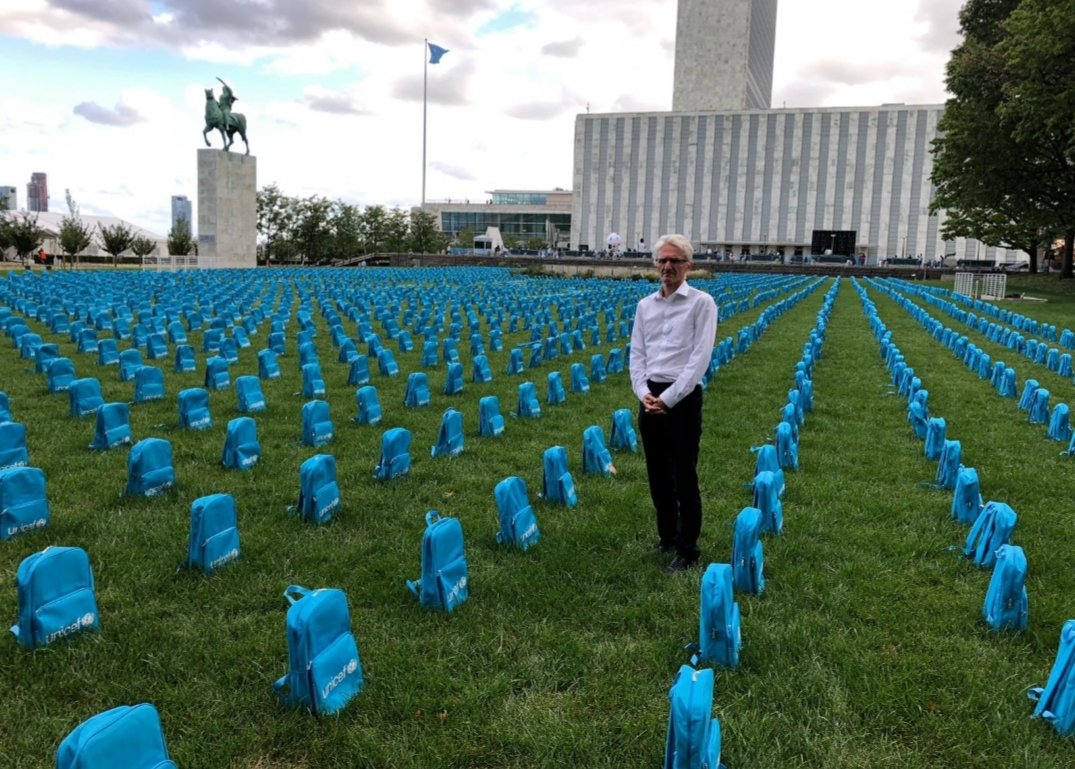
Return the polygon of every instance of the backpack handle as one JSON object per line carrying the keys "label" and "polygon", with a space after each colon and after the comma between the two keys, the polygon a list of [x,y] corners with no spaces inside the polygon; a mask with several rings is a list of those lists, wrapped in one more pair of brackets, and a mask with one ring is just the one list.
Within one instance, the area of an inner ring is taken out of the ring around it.
{"label": "backpack handle", "polygon": [[307,588],[297,585],[289,585],[283,593],[284,598],[288,601],[289,605],[293,605],[303,598],[309,595],[312,591]]}
{"label": "backpack handle", "polygon": [[441,518],[440,513],[435,510],[429,510],[425,515],[425,521],[427,526],[430,526],[434,523]]}

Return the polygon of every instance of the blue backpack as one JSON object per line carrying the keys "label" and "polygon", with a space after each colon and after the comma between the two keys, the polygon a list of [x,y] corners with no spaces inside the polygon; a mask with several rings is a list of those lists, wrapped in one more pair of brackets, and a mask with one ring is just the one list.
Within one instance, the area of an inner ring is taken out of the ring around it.
{"label": "blue backpack", "polygon": [[22,466],[0,470],[0,540],[8,540],[15,536],[42,528],[48,525],[50,512],[45,485],[45,476],[42,469]]}
{"label": "blue backpack", "polygon": [[368,384],[371,380],[371,376],[368,356],[364,355],[360,353],[351,361],[348,376],[348,385],[356,387],[362,386]]}
{"label": "blue backpack", "polygon": [[990,501],[985,505],[968,534],[963,550],[963,556],[973,560],[974,565],[984,568],[992,567],[995,562],[996,552],[1001,545],[1008,544],[1017,521],[1017,515],[1010,506],[1002,502]]}
{"label": "blue backpack", "polygon": [[178,399],[179,427],[201,430],[208,429],[212,426],[211,415],[209,409],[209,392],[203,388],[189,388],[179,392]]}
{"label": "blue backpack", "polygon": [[908,407],[907,418],[913,428],[916,437],[920,440],[925,440],[927,433],[927,424],[929,419],[928,402],[928,391],[923,389],[918,391]]}
{"label": "blue backpack", "polygon": [[190,533],[187,557],[184,565],[189,568],[198,568],[209,574],[240,556],[240,544],[237,526],[236,504],[233,495],[218,493],[196,499],[191,506],[190,523]]}
{"label": "blue backpack", "polygon": [[155,333],[149,335],[147,339],[147,357],[151,360],[158,360],[168,357],[168,350],[167,343],[163,334]]}
{"label": "blue backpack", "polygon": [[50,394],[62,392],[66,392],[76,377],[74,366],[71,360],[65,357],[61,357],[53,360],[46,373],[47,379],[47,389]]}
{"label": "blue backpack", "polygon": [[56,753],[56,769],[176,769],[176,765],[169,757],[158,713],[153,704],[144,703],[132,706],[119,706],[93,716],[80,724],[63,739]]}
{"label": "blue backpack", "polygon": [[313,400],[304,404],[301,411],[302,419],[302,443],[309,446],[318,447],[332,441],[334,434],[334,430],[330,415],[329,403],[322,400]]}
{"label": "blue backpack", "polygon": [[1036,704],[1031,718],[1041,718],[1051,723],[1060,734],[1066,736],[1075,733],[1075,619],[1068,619],[1061,629],[1058,651],[1046,685],[1042,687],[1034,687],[1029,690],[1028,697]]}
{"label": "blue backpack", "polygon": [[128,403],[124,402],[102,404],[96,413],[95,434],[92,442],[89,447],[96,450],[105,450],[131,443],[132,437],[129,414],[130,408]]}
{"label": "blue backpack", "polygon": [[638,452],[638,441],[636,432],[633,425],[633,419],[631,409],[622,408],[613,411],[610,439],[610,448],[617,450],[627,449],[634,453]]}
{"label": "blue backpack", "polygon": [[281,372],[276,355],[278,354],[271,349],[266,348],[259,351],[257,356],[258,360],[258,375],[260,379],[267,380],[277,379],[281,377]]}
{"label": "blue backpack", "polygon": [[472,363],[472,382],[477,383],[487,383],[493,380],[491,369],[488,359],[483,353],[475,356]]}
{"label": "blue backpack", "polygon": [[239,411],[243,413],[254,413],[263,411],[267,408],[264,394],[258,377],[251,375],[238,376],[235,385]]}
{"label": "blue backpack", "polygon": [[772,471],[764,470],[755,474],[753,481],[753,506],[760,510],[762,517],[762,531],[782,534],[782,504],[780,500],[778,480]]}
{"label": "blue backpack", "polygon": [[735,589],[752,594],[759,595],[764,591],[765,583],[763,571],[764,563],[763,545],[760,539],[763,523],[761,511],[754,507],[744,507],[735,519],[732,553],[733,581]]}
{"label": "blue backpack", "polygon": [[128,458],[128,476],[126,494],[137,496],[154,496],[160,494],[175,485],[176,479],[173,464],[171,444],[167,440],[156,438],[147,438],[140,441],[133,446]]}
{"label": "blue backpack", "polygon": [[407,586],[424,607],[451,612],[468,599],[468,568],[465,556],[462,526],[457,518],[443,517],[435,510],[430,510],[425,515],[426,527],[422,541],[421,576],[417,581],[406,581]]}
{"label": "blue backpack", "polygon": [[1049,403],[1051,394],[1049,390],[1040,386],[1033,394],[1029,410],[1028,418],[1029,424],[1047,424],[1049,420]]}
{"label": "blue backpack", "polygon": [[422,350],[421,365],[424,368],[435,367],[439,364],[438,353],[438,347],[436,339],[428,339],[424,341]]}
{"label": "blue backpack", "polygon": [[939,460],[944,447],[946,435],[946,420],[942,417],[934,417],[929,419],[927,425],[927,429],[924,447],[924,454],[926,458],[932,461]]}
{"label": "blue backpack", "polygon": [[346,596],[342,590],[329,588],[311,591],[298,585],[291,585],[283,593],[289,604],[286,620],[286,630],[289,662],[287,674],[273,683],[273,690],[287,707],[304,707],[316,715],[331,715],[343,709],[364,687],[364,678],[358,647],[351,629],[350,614]]}
{"label": "blue backpack", "polygon": [[312,340],[302,342],[300,341],[298,346],[300,370],[307,365],[314,364],[319,364],[319,358],[317,349]]}
{"label": "blue backpack", "polygon": [[545,402],[551,405],[556,405],[568,399],[568,395],[563,390],[563,379],[559,371],[548,371],[548,392],[545,397]]}
{"label": "blue backpack", "polygon": [[400,370],[398,365],[391,350],[384,347],[376,354],[379,372],[385,376],[394,377],[399,375]]}
{"label": "blue backpack", "polygon": [[969,467],[960,467],[956,480],[950,514],[951,519],[968,524],[973,524],[977,519],[982,508],[982,501],[978,474],[975,468]]}
{"label": "blue backpack", "polygon": [[721,745],[721,732],[719,720],[712,717],[714,673],[712,669],[696,669],[688,665],[682,665],[669,692],[670,708],[663,769],[723,769],[720,759]]}
{"label": "blue backpack", "polygon": [[140,351],[136,348],[131,348],[122,351],[119,356],[119,379],[124,382],[129,381],[133,381],[135,373],[143,364],[143,359]]}
{"label": "blue backpack", "polygon": [[1039,382],[1035,379],[1031,378],[1026,380],[1022,394],[1019,399],[1018,404],[1018,408],[1029,413],[1037,390],[1039,389]]}
{"label": "blue backpack", "polygon": [[511,476],[499,482],[493,490],[498,510],[500,529],[496,536],[496,541],[500,544],[513,545],[525,551],[540,541],[540,532],[535,514],[529,503],[525,481],[517,476]]}
{"label": "blue backpack", "polygon": [[1069,442],[1072,436],[1072,430],[1070,424],[1070,410],[1068,405],[1064,403],[1058,403],[1054,408],[1050,418],[1048,430],[1048,437],[1053,440],[1061,442]]}
{"label": "blue backpack", "polygon": [[499,398],[493,395],[482,397],[479,402],[479,435],[483,437],[494,437],[503,434],[505,427],[505,421],[500,412]]}
{"label": "blue backpack", "polygon": [[197,367],[195,355],[193,347],[187,344],[181,344],[177,346],[174,359],[173,369],[175,373],[184,373],[196,371]]}
{"label": "blue backpack", "polygon": [[797,471],[799,467],[798,454],[798,444],[792,427],[787,421],[781,421],[775,430],[777,456],[779,465],[782,470],[792,470]]}
{"label": "blue backpack", "polygon": [[603,356],[600,353],[591,355],[590,379],[594,382],[601,383],[607,381],[607,373]]}
{"label": "blue backpack", "polygon": [[68,391],[69,397],[70,415],[79,418],[95,413],[103,403],[100,381],[95,378],[82,378],[73,381]]}
{"label": "blue backpack", "polygon": [[431,448],[431,456],[456,456],[464,450],[463,419],[462,413],[452,408],[447,408],[443,414],[436,444]]}
{"label": "blue backpack", "polygon": [[446,395],[454,395],[462,392],[464,384],[463,379],[463,368],[462,363],[456,362],[448,364],[446,379],[443,392]]}
{"label": "blue backpack", "polygon": [[710,563],[701,579],[698,657],[700,661],[712,661],[724,667],[733,668],[738,666],[741,643],[741,626],[740,609],[733,596],[733,570],[730,564]]}
{"label": "blue backpack", "polygon": [[0,391],[0,423],[4,422],[8,422],[12,420],[12,415],[10,409],[10,402],[9,397],[6,392]]}
{"label": "blue backpack", "polygon": [[518,390],[518,407],[517,412],[520,417],[527,417],[536,418],[541,416],[541,407],[538,399],[535,385],[531,382],[524,382],[519,385]]}
{"label": "blue backpack", "polygon": [[375,479],[380,480],[389,480],[409,473],[411,465],[411,457],[410,453],[411,435],[410,431],[401,427],[394,427],[385,431],[382,436],[382,452],[375,470]]}
{"label": "blue backpack", "polygon": [[[785,475],[781,467],[776,447],[772,444],[765,444],[761,446],[750,449],[757,454],[754,471],[755,476],[764,471],[768,471],[773,474],[778,496],[782,498],[785,491]],[[753,481],[749,487],[753,488]]]}
{"label": "blue backpack", "polygon": [[357,414],[354,420],[357,424],[377,425],[383,417],[376,387],[371,385],[365,385],[356,390],[355,395]]}
{"label": "blue backpack", "polygon": [[30,456],[26,449],[26,426],[19,422],[0,422],[0,470],[11,467],[20,467],[29,464]]}
{"label": "blue backpack", "polygon": [[941,488],[954,490],[956,485],[959,471],[961,467],[961,443],[957,440],[945,440],[938,464],[935,480],[935,485]]}
{"label": "blue backpack", "polygon": [[1008,629],[1025,630],[1027,626],[1028,612],[1028,599],[1026,587],[1027,563],[1023,548],[1013,545],[1003,545],[996,551],[996,560],[983,607],[983,616],[989,627],[995,630]]}
{"label": "blue backpack", "polygon": [[301,369],[302,375],[302,391],[303,397],[310,398],[319,398],[325,395],[326,389],[319,363],[314,362],[303,365]]}
{"label": "blue backpack", "polygon": [[571,392],[588,393],[590,390],[590,384],[583,363],[573,363],[570,368],[571,378]]}
{"label": "blue backpack", "polygon": [[428,382],[428,375],[424,372],[413,372],[408,376],[404,400],[404,405],[408,407],[421,407],[429,405],[431,399],[431,395]]}
{"label": "blue backpack", "polygon": [[603,430],[599,425],[593,425],[586,428],[583,433],[582,468],[584,473],[608,476],[614,475],[616,472],[610,452],[606,445]]}
{"label": "blue backpack", "polygon": [[250,417],[238,417],[229,421],[227,426],[225,443],[221,460],[224,467],[231,469],[246,470],[251,468],[260,460],[261,450],[257,435],[257,425],[254,419]]}
{"label": "blue backpack", "polygon": [[143,366],[135,371],[134,382],[135,387],[134,396],[135,403],[142,403],[154,400],[164,399],[165,394],[163,372],[158,368],[151,366]]}
{"label": "blue backpack", "polygon": [[573,508],[578,501],[572,476],[568,470],[568,460],[566,447],[554,446],[546,450],[543,455],[543,497],[550,502],[557,502]]}
{"label": "blue backpack", "polygon": [[217,356],[213,356],[208,359],[206,363],[206,369],[204,381],[204,388],[208,390],[216,390],[225,389],[229,387],[231,383],[228,368],[228,363],[223,357]]}
{"label": "blue backpack", "polygon": [[20,645],[31,650],[70,636],[99,628],[99,618],[95,595],[93,577],[88,556],[83,549],[75,547],[47,547],[42,551],[26,557],[19,565],[16,576],[18,603],[18,623],[10,628]]}
{"label": "blue backpack", "polygon": [[113,339],[105,339],[100,341],[98,348],[98,365],[106,366],[113,365],[118,365],[119,352],[117,340]]}
{"label": "blue backpack", "polygon": [[613,348],[609,350],[607,365],[607,373],[611,374],[616,373],[621,373],[624,369],[624,362],[623,353],[620,348]]}
{"label": "blue backpack", "polygon": [[309,458],[302,463],[299,470],[300,482],[299,496],[295,508],[306,520],[318,524],[325,523],[331,519],[334,511],[341,505],[341,495],[337,481],[335,456],[326,454],[318,454]]}
{"label": "blue backpack", "polygon": [[509,358],[506,373],[510,375],[517,375],[523,372],[522,350],[516,347],[511,350],[509,354]]}

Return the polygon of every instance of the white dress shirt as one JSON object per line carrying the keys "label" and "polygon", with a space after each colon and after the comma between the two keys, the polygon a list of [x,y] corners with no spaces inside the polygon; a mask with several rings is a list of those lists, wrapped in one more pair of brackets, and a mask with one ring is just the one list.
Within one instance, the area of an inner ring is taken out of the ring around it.
{"label": "white dress shirt", "polygon": [[631,340],[630,369],[632,389],[640,401],[650,392],[646,380],[672,383],[659,398],[669,408],[673,407],[699,384],[708,367],[716,337],[718,309],[715,302],[709,294],[689,286],[685,280],[676,291],[664,298],[658,291],[641,299],[637,306]]}

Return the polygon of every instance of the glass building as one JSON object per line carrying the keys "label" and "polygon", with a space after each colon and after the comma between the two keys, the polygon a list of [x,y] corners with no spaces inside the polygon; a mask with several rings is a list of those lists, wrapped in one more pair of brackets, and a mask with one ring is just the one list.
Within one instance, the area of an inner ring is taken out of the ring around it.
{"label": "glass building", "polygon": [[427,201],[424,209],[435,216],[442,231],[455,240],[461,231],[469,229],[474,235],[482,235],[490,228],[497,228],[504,239],[516,238],[523,247],[529,241],[539,241],[542,245],[566,247],[570,236],[572,216],[571,212],[573,196],[570,191],[558,190],[494,190],[488,193],[490,197],[485,202],[471,202],[467,200]]}

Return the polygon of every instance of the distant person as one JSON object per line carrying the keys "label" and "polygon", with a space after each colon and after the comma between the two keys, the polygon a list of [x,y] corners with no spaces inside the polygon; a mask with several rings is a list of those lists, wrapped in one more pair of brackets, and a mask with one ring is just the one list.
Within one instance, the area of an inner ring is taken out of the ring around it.
{"label": "distant person", "polygon": [[639,424],[645,455],[651,497],[656,513],[658,539],[653,552],[677,553],[664,571],[672,574],[692,568],[700,558],[698,543],[702,520],[702,506],[697,471],[702,425],[702,390],[700,382],[709,364],[717,329],[717,307],[711,295],[687,285],[686,277],[693,264],[693,246],[683,234],[664,235],[656,242],[653,261],[659,272],[660,289],[638,301],[631,340],[630,372],[632,388],[640,403]]}

